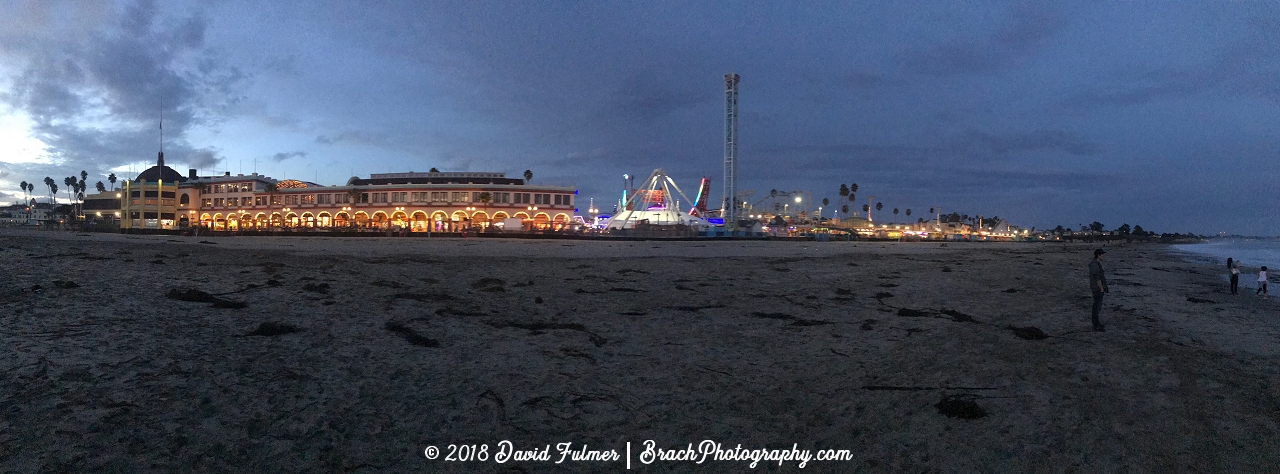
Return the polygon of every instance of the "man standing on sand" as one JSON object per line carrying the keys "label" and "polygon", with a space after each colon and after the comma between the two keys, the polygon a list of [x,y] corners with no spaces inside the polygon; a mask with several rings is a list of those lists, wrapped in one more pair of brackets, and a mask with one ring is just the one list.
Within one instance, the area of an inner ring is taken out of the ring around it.
{"label": "man standing on sand", "polygon": [[1093,295],[1092,318],[1093,330],[1100,332],[1105,331],[1104,327],[1099,320],[1099,314],[1102,307],[1103,298],[1104,294],[1109,292],[1101,263],[1102,255],[1106,253],[1104,249],[1096,249],[1094,252],[1094,258],[1089,265],[1089,284]]}

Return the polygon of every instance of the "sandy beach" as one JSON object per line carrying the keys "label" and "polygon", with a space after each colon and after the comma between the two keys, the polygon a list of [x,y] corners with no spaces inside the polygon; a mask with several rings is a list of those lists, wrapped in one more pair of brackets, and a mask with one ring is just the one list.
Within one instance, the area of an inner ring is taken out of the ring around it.
{"label": "sandy beach", "polygon": [[[424,456],[427,446],[486,445],[491,455],[503,439],[524,450],[565,442],[621,453],[631,441],[636,472],[750,472],[747,461],[640,463],[635,456],[648,439],[669,450],[710,440],[745,448],[849,449],[852,461],[760,463],[761,472],[1266,472],[1280,464],[1280,306],[1251,294],[1229,296],[1219,268],[1185,261],[1162,245],[1111,246],[1104,262],[1112,285],[1102,313],[1107,332],[1090,332],[1087,266],[1093,246],[1031,243],[689,242],[378,238],[190,237],[83,234],[5,229],[0,231],[0,348],[0,472],[610,472],[626,470],[623,462],[450,462]],[[206,302],[172,299],[170,295],[215,295]]]}

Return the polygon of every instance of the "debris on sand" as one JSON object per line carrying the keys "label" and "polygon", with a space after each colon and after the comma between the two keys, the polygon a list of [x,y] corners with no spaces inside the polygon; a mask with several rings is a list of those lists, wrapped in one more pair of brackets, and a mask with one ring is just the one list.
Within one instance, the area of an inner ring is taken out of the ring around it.
{"label": "debris on sand", "polygon": [[629,273],[649,274],[651,272],[641,270],[625,268],[616,271],[616,273],[621,275]]}
{"label": "debris on sand", "polygon": [[501,279],[489,277],[481,278],[471,283],[471,288],[483,291],[505,291],[505,289],[493,290],[491,288],[502,288],[506,282]]}
{"label": "debris on sand", "polygon": [[200,241],[197,243],[202,244],[216,244],[216,242],[206,241]]}
{"label": "debris on sand", "polygon": [[190,302],[203,302],[212,303],[212,307],[219,308],[239,309],[247,307],[247,303],[219,298],[211,294],[195,289],[175,289],[170,290],[166,295],[167,298]]}
{"label": "debris on sand", "polygon": [[1026,327],[1006,326],[1006,329],[1013,331],[1016,336],[1025,340],[1040,340],[1048,338],[1048,335],[1038,328],[1031,326]]}
{"label": "debris on sand", "polygon": [[453,300],[452,296],[444,292],[422,293],[403,292],[392,295],[392,299],[409,299],[421,302],[435,302]]}
{"label": "debris on sand", "polygon": [[55,280],[53,283],[55,287],[65,289],[71,289],[79,287],[79,285],[72,281]]}
{"label": "debris on sand", "polygon": [[852,294],[852,290],[844,288],[838,288],[834,291],[836,295],[850,295]]}
{"label": "debris on sand", "polygon": [[303,290],[317,293],[326,294],[330,288],[330,285],[327,283],[307,283],[302,288]]}
{"label": "debris on sand", "polygon": [[1015,288],[1010,288],[1002,291],[1005,293],[1017,293],[1019,290]]}
{"label": "debris on sand", "polygon": [[944,309],[939,312],[945,315],[951,316],[953,321],[958,322],[977,322],[973,317],[964,313],[954,310],[948,309]]}
{"label": "debris on sand", "polygon": [[1187,299],[1188,302],[1197,303],[1209,303],[1213,304],[1217,302],[1212,300],[1194,297],[1188,296]]}
{"label": "debris on sand", "polygon": [[590,341],[597,347],[602,347],[607,341],[607,339],[588,330],[582,324],[576,323],[562,323],[539,321],[530,322],[500,321],[490,321],[485,323],[495,328],[517,328],[529,330],[531,335],[541,334],[544,330],[573,330],[582,332],[588,334]]}
{"label": "debris on sand", "polygon": [[412,329],[397,321],[392,320],[385,323],[385,328],[390,331],[400,335],[411,344],[426,347],[439,347],[439,341],[423,336]]}
{"label": "debris on sand", "polygon": [[269,322],[264,322],[259,325],[257,329],[245,335],[248,336],[277,336],[297,332],[301,330],[294,326],[285,323]]}
{"label": "debris on sand", "polygon": [[274,279],[270,279],[265,283],[269,286],[276,287],[283,285],[280,281]]}
{"label": "debris on sand", "polygon": [[885,288],[891,288],[899,286],[898,284],[890,283],[884,283],[877,285],[877,286]]}
{"label": "debris on sand", "polygon": [[164,260],[160,259],[159,259],[149,262],[152,264],[165,264]]}
{"label": "debris on sand", "polygon": [[812,326],[817,326],[833,324],[835,322],[818,320],[803,319],[797,319],[790,325],[803,327]]}
{"label": "debris on sand", "polygon": [[918,310],[907,308],[899,308],[897,315],[907,317],[928,317],[933,316],[933,313],[925,311]]}
{"label": "debris on sand", "polygon": [[591,355],[587,352],[572,348],[568,347],[562,347],[561,352],[567,356],[571,357],[582,358],[587,360],[594,364],[596,363],[596,359]]}
{"label": "debris on sand", "polygon": [[538,296],[534,299],[535,304],[542,304],[544,301],[542,297]]}
{"label": "debris on sand", "polygon": [[787,320],[793,320],[797,318],[789,314],[784,313],[768,312],[752,312],[751,315],[758,318],[774,319]]}
{"label": "debris on sand", "polygon": [[941,270],[943,272],[952,272],[953,270],[948,266],[943,266]]}
{"label": "debris on sand", "polygon": [[934,406],[938,408],[939,413],[951,417],[963,419],[977,419],[988,415],[977,403],[973,401],[974,396],[968,395],[953,394],[945,396]]}
{"label": "debris on sand", "polygon": [[391,288],[398,289],[406,286],[396,281],[391,281],[379,279],[371,283],[371,285]]}
{"label": "debris on sand", "polygon": [[874,324],[878,322],[877,320],[873,319],[866,319],[861,326],[860,329],[865,331],[874,330]]}
{"label": "debris on sand", "polygon": [[632,288],[620,287],[612,287],[607,291],[614,292],[644,292],[644,290]]}
{"label": "debris on sand", "polygon": [[889,298],[895,296],[891,293],[885,292],[877,292],[874,297],[877,299]]}

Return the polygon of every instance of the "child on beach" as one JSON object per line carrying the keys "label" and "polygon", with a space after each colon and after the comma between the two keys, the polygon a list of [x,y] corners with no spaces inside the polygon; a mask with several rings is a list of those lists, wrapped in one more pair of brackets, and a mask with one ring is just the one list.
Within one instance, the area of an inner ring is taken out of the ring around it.
{"label": "child on beach", "polygon": [[1258,275],[1258,288],[1254,295],[1261,294],[1266,298],[1267,292],[1267,286],[1268,282],[1267,275],[1267,266],[1262,266]]}

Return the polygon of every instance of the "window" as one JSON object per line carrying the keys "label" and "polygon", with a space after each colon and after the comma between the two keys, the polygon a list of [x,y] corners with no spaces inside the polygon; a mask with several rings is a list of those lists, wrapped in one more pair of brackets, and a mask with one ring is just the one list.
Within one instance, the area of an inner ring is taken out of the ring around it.
{"label": "window", "polygon": [[511,193],[494,193],[494,203],[511,203]]}
{"label": "window", "polygon": [[203,200],[202,198],[202,207],[211,207],[212,205],[212,199],[208,198],[204,198]]}
{"label": "window", "polygon": [[394,192],[396,193],[391,193],[392,197],[392,202],[407,202],[407,192]]}
{"label": "window", "polygon": [[410,198],[411,202],[419,202],[421,197],[421,193],[417,192],[412,192]]}
{"label": "window", "polygon": [[224,207],[225,203],[225,199],[223,198],[216,198],[212,201],[214,201],[214,207]]}
{"label": "window", "polygon": [[519,204],[530,204],[530,193],[514,193],[514,199],[515,197],[514,203]]}
{"label": "window", "polygon": [[299,196],[301,204],[316,204],[316,195],[312,194],[305,194],[300,196]]}
{"label": "window", "polygon": [[183,194],[180,198],[179,202],[181,206],[186,206],[190,204],[190,196],[187,194]]}
{"label": "window", "polygon": [[329,194],[320,194],[316,196],[317,198],[317,204],[333,204],[333,195]]}
{"label": "window", "polygon": [[226,202],[227,206],[231,207],[235,207],[239,205],[238,200],[238,198],[234,197],[230,197],[232,198],[227,198]]}
{"label": "window", "polygon": [[534,194],[534,204],[543,205],[551,204],[551,194]]}
{"label": "window", "polygon": [[433,202],[444,202],[447,198],[447,193],[443,192],[430,192],[430,200]]}
{"label": "window", "polygon": [[266,203],[266,198],[264,197],[260,197],[260,196],[254,198],[254,204],[258,206],[265,205]]}
{"label": "window", "polygon": [[452,192],[451,195],[451,202],[469,202],[471,201],[470,197],[470,193],[466,192]]}
{"label": "window", "polygon": [[360,203],[368,203],[369,201],[369,193],[361,193],[360,198]]}
{"label": "window", "polygon": [[252,192],[252,184],[250,183],[241,183],[240,187],[240,191],[243,192]]}

